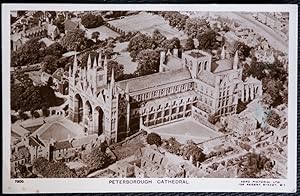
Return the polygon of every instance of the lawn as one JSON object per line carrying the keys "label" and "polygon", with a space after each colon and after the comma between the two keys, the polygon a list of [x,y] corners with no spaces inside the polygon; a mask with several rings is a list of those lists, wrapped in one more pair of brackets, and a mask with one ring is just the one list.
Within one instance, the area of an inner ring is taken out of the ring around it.
{"label": "lawn", "polygon": [[171,137],[175,137],[177,141],[183,143],[190,139],[197,143],[216,137],[220,136],[220,133],[218,133],[211,129],[203,125],[202,124],[190,119],[180,121],[164,125],[153,128],[152,131],[157,133],[162,136],[162,137],[167,139]]}
{"label": "lawn", "polygon": [[141,12],[139,14],[135,15],[128,16],[121,19],[120,19],[109,21],[110,24],[126,32],[133,32],[138,31],[151,35],[154,30],[157,29],[165,36],[169,39],[174,37],[178,37],[180,39],[185,39],[186,35],[182,32],[178,31],[177,29],[173,28],[169,25],[167,21],[165,21],[163,17],[157,15],[153,15],[149,13]]}

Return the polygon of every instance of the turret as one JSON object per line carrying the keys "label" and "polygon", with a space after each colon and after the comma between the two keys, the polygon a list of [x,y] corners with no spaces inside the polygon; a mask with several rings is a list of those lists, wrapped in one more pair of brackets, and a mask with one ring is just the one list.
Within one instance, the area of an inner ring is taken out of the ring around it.
{"label": "turret", "polygon": [[236,51],[233,61],[233,69],[237,69],[238,65],[239,58],[238,55],[238,51]]}

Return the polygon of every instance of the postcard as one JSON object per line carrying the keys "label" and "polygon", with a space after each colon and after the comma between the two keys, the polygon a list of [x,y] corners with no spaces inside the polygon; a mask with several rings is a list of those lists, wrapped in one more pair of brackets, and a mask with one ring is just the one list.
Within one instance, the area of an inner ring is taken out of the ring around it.
{"label": "postcard", "polygon": [[225,5],[109,4],[3,4],[2,9],[2,23],[3,141],[3,188],[6,193],[66,193],[107,192],[296,192],[297,107],[297,41],[298,5]]}

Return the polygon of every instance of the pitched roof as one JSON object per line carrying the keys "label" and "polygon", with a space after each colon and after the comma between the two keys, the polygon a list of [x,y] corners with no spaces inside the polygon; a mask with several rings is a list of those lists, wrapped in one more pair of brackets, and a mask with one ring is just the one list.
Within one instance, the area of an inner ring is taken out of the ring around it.
{"label": "pitched roof", "polygon": [[216,61],[213,63],[212,64],[212,71],[213,73],[217,73],[230,70],[233,69],[233,58],[228,58],[230,59],[223,59]]}
{"label": "pitched roof", "polygon": [[164,72],[157,73],[145,76],[130,79],[117,82],[117,86],[125,90],[127,83],[129,92],[133,92],[152,88],[161,86],[174,83],[177,82],[187,80],[192,78],[188,69],[189,68],[184,68],[180,69]]}
{"label": "pitched roof", "polygon": [[93,135],[88,135],[83,137],[77,138],[72,141],[72,146],[75,147],[79,147],[83,145],[91,143],[91,141],[99,137],[98,136],[97,134],[91,134]]}
{"label": "pitched roof", "polygon": [[204,70],[203,70],[198,74],[197,78],[203,82],[213,87],[215,86],[216,77],[215,74],[212,73],[208,71]]}
{"label": "pitched roof", "polygon": [[55,143],[54,145],[54,149],[56,150],[65,149],[72,148],[72,144],[67,140],[68,141],[60,141]]}
{"label": "pitched roof", "polygon": [[52,75],[52,77],[60,81],[62,78],[64,73],[64,69],[62,68],[60,68],[56,70]]}
{"label": "pitched roof", "polygon": [[79,23],[74,21],[72,21],[68,19],[69,20],[67,20],[64,22],[65,30],[70,31],[78,27],[79,25]]}
{"label": "pitched roof", "polygon": [[32,146],[37,146],[35,147],[41,146],[45,147],[44,143],[40,140],[38,136],[36,135],[35,137],[33,136],[29,138],[29,145]]}

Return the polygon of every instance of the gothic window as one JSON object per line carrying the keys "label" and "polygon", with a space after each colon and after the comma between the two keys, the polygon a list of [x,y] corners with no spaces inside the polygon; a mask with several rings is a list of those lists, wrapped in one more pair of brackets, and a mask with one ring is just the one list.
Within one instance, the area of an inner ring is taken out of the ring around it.
{"label": "gothic window", "polygon": [[204,70],[208,69],[207,68],[207,63],[209,62],[205,61],[204,66]]}
{"label": "gothic window", "polygon": [[168,106],[168,103],[167,102],[165,108],[169,107]]}
{"label": "gothic window", "polygon": [[205,104],[207,104],[207,98],[205,98]]}
{"label": "gothic window", "polygon": [[181,105],[183,103],[183,99],[181,99],[180,102]]}
{"label": "gothic window", "polygon": [[179,108],[179,112],[182,112],[183,110],[183,106],[180,106]]}
{"label": "gothic window", "polygon": [[187,66],[188,63],[187,59],[185,57],[185,63]]}
{"label": "gothic window", "polygon": [[157,113],[157,118],[160,118],[162,116],[162,112],[161,111]]}
{"label": "gothic window", "polygon": [[209,105],[212,106],[212,102],[211,99]]}
{"label": "gothic window", "polygon": [[151,107],[150,112],[152,112],[153,111],[153,107]]}
{"label": "gothic window", "polygon": [[174,101],[172,106],[174,106],[176,103],[176,101]]}
{"label": "gothic window", "polygon": [[175,114],[176,112],[176,108],[173,108],[172,110],[172,114]]}
{"label": "gothic window", "polygon": [[150,114],[149,116],[149,120],[153,120],[154,118],[154,114]]}
{"label": "gothic window", "polygon": [[190,110],[191,108],[191,104],[189,104],[186,106],[186,110]]}
{"label": "gothic window", "polygon": [[168,116],[169,114],[169,110],[165,110],[164,116]]}

